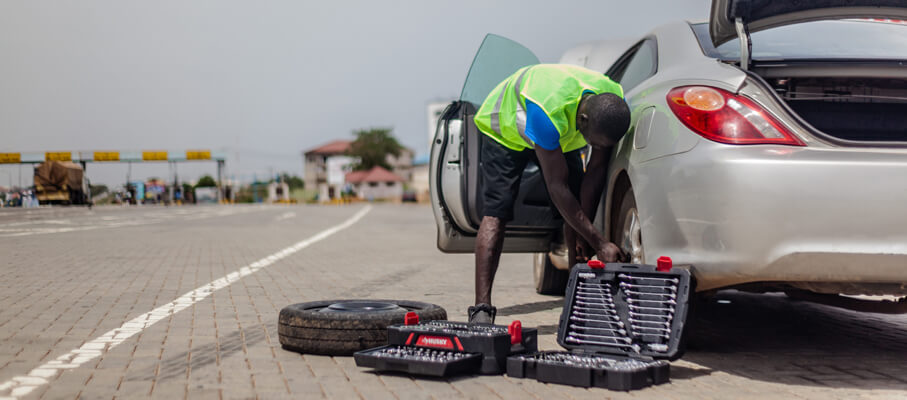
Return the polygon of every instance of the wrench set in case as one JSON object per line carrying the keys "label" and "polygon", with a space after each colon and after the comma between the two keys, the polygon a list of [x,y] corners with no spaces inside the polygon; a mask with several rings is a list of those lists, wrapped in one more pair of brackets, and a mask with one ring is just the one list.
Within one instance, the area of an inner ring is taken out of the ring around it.
{"label": "wrench set in case", "polygon": [[673,269],[669,258],[663,257],[658,260],[658,266],[612,263],[606,265],[594,260],[584,265],[578,265],[572,269],[558,329],[558,343],[570,351],[564,352],[544,352],[511,356],[507,361],[507,374],[512,377],[537,379],[542,382],[588,387],[601,387],[613,390],[632,390],[669,381],[670,366],[666,361],[680,357],[680,339],[686,317],[690,285],[690,275],[687,269]]}
{"label": "wrench set in case", "polygon": [[395,371],[418,375],[445,376],[464,373],[499,374],[505,372],[507,356],[537,351],[537,330],[533,328],[522,328],[520,321],[515,321],[508,326],[485,324],[470,324],[448,321],[430,321],[420,324],[414,314],[407,316],[405,324],[388,326],[388,345],[355,353],[354,358],[357,366],[368,367],[382,371]]}

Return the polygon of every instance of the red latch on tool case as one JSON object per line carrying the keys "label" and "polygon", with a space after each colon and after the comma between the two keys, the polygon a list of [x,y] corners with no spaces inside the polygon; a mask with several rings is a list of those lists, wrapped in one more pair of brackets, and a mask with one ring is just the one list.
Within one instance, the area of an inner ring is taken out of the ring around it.
{"label": "red latch on tool case", "polygon": [[515,320],[510,324],[508,328],[508,332],[511,338],[511,344],[518,344],[522,342],[522,328],[520,320]]}
{"label": "red latch on tool case", "polygon": [[415,325],[419,323],[419,319],[418,315],[414,312],[407,312],[404,317],[404,324],[407,325]]}
{"label": "red latch on tool case", "polygon": [[605,267],[605,263],[599,260],[589,260],[587,264],[590,268],[597,269],[603,268]]}
{"label": "red latch on tool case", "polygon": [[662,256],[657,259],[657,265],[656,270],[662,272],[667,272],[671,270],[672,266],[672,260],[671,258],[666,256]]}

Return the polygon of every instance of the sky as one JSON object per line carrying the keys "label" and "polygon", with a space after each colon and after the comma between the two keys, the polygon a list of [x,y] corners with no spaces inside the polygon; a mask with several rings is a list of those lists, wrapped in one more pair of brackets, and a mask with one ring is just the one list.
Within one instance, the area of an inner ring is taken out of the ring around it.
{"label": "sky", "polygon": [[[399,141],[419,154],[428,154],[427,103],[457,98],[475,52],[486,33],[496,33],[524,44],[544,62],[557,62],[564,51],[586,41],[641,37],[657,25],[673,20],[707,20],[709,0],[485,1],[373,1],[363,0],[304,1],[174,0],[143,1],[104,0],[58,1],[4,0],[0,4],[0,152],[181,150],[208,149],[226,154],[226,177],[247,181],[282,171],[302,175],[302,151],[336,139],[352,139],[354,130],[372,127],[391,127]],[[177,164],[88,164],[88,175],[94,184],[121,185],[128,175],[134,180],[156,177],[190,180],[216,171],[214,163]],[[30,166],[0,166],[0,186],[31,183]]]}

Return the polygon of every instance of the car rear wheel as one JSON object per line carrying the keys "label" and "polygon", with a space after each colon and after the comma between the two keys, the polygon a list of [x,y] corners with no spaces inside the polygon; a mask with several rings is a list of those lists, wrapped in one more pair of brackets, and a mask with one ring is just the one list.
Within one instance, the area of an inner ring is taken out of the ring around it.
{"label": "car rear wheel", "polygon": [[391,300],[328,300],[294,304],[283,308],[279,314],[278,335],[281,345],[288,350],[306,353],[328,355],[350,355],[354,352],[387,344],[387,326],[394,324],[404,323],[404,316],[409,312],[416,312],[420,321],[443,320],[447,317],[446,311],[438,305],[423,302]]}
{"label": "car rear wheel", "polygon": [[550,258],[550,254],[546,252],[534,253],[534,270],[536,290],[538,294],[551,295],[562,295],[565,293],[567,282],[569,278],[569,270],[561,270],[556,268],[553,264]]}
{"label": "car rear wheel", "polygon": [[640,264],[644,262],[645,258],[645,254],[641,234],[641,223],[638,212],[633,189],[629,188],[624,194],[620,202],[619,211],[615,219],[616,223],[612,228],[612,234],[611,236],[614,241],[629,258],[630,263]]}

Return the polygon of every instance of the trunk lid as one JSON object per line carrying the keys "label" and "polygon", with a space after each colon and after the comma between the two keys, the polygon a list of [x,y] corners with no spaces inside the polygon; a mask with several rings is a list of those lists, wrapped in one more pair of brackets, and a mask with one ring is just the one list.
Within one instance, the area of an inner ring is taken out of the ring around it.
{"label": "trunk lid", "polygon": [[713,0],[711,9],[709,31],[713,44],[718,46],[739,36],[737,25],[738,19],[742,24],[745,32],[755,32],[781,26],[810,21],[861,18],[894,18],[907,19],[907,1],[901,0],[825,0],[803,1],[773,0]]}

